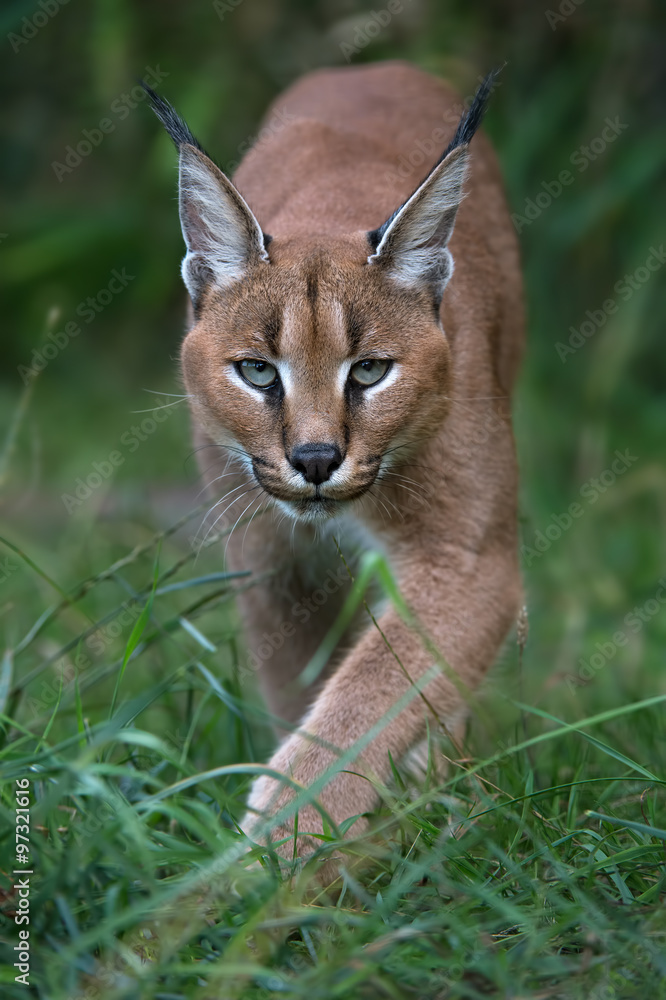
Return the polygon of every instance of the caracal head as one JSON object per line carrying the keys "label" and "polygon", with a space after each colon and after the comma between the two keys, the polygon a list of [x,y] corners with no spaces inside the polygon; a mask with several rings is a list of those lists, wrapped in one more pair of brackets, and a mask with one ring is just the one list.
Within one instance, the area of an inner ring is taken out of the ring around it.
{"label": "caracal head", "polygon": [[181,271],[192,302],[194,322],[182,346],[182,368],[194,419],[212,441],[228,451],[275,501],[291,516],[309,521],[334,516],[370,490],[378,475],[402,455],[401,449],[433,432],[446,412],[450,385],[450,354],[438,307],[454,266],[448,247],[461,197],[469,145],[488,93],[480,93],[461,123],[449,148],[411,197],[378,230],[332,237],[266,236],[238,190],[209,158],[167,102],[151,93],[154,108],[178,147],[180,160],[180,219],[187,250]]}

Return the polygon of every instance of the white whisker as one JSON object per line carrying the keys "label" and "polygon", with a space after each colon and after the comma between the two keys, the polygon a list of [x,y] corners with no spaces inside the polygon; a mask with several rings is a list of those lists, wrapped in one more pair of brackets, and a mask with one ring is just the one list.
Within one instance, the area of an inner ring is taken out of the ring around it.
{"label": "white whisker", "polygon": [[[229,498],[232,494],[238,490],[249,486],[251,480],[246,481],[229,491],[208,510],[201,523],[200,530],[205,524],[208,518],[212,512]],[[239,499],[246,494],[244,493],[237,497],[231,502],[220,515],[218,515],[206,534],[200,545],[199,550],[203,547],[210,533],[227,510]]]}
{"label": "white whisker", "polygon": [[250,485],[251,481],[248,479],[230,490],[225,494],[215,503],[210,507],[202,521],[202,525],[203,525],[211,513],[236,491]]}
{"label": "white whisker", "polygon": [[373,503],[379,512],[382,519],[382,523],[386,522],[385,521],[384,515],[379,505],[378,499],[374,495],[371,489],[368,489],[364,495],[358,499],[362,500],[367,496]]}
{"label": "white whisker", "polygon": [[[403,483],[399,483],[395,484],[387,484],[387,486],[392,486],[393,489],[403,490],[410,493],[413,496],[420,501],[427,503],[428,499],[423,494],[416,491]],[[383,481],[383,475],[382,477],[378,477],[377,482],[379,483]],[[391,475],[391,473],[387,473],[387,475]]]}
{"label": "white whisker", "polygon": [[409,483],[418,488],[424,485],[410,478],[400,474],[394,472],[390,470],[381,470],[378,478],[382,478],[385,476],[390,476],[396,478],[401,479],[408,483]]}
{"label": "white whisker", "polygon": [[[247,536],[248,530],[255,516],[262,511],[261,504],[257,509],[251,516],[249,520],[244,533],[241,545],[241,560],[243,557],[245,540]],[[262,491],[268,498],[269,505],[271,499],[269,495]],[[268,505],[264,509],[264,511],[268,509]],[[261,501],[262,497],[257,498]]]}
{"label": "white whisker", "polygon": [[[383,499],[396,511],[401,520],[405,520],[402,512],[398,506],[384,493],[381,495]],[[377,486],[380,487],[380,483],[377,483]]]}
{"label": "white whisker", "polygon": [[[212,486],[223,478],[230,476],[236,475],[240,475],[240,472],[234,471],[235,472],[224,473],[214,479],[208,483],[200,490],[195,499],[198,499],[201,495],[203,493],[210,489]],[[247,483],[251,480],[246,480]]]}
{"label": "white whisker", "polygon": [[160,390],[149,389],[143,386],[142,391],[150,393],[160,396],[167,396],[176,398],[181,399],[185,399],[192,398],[192,394],[179,394],[171,393]]}
{"label": "white whisker", "polygon": [[[226,565],[226,555],[229,543],[235,529],[242,518],[255,502],[257,499],[261,500],[261,494],[258,498],[253,498],[250,502],[244,509],[239,516],[232,527],[228,535],[224,551],[224,559]],[[257,488],[261,488],[259,485]],[[241,495],[245,496],[246,494]]]}
{"label": "white whisker", "polygon": [[129,411],[136,414],[140,413],[151,413],[163,409],[179,405],[182,401],[182,399],[177,399],[169,403],[144,409]]}
{"label": "white whisker", "polygon": [[[376,494],[375,494],[369,489],[368,493],[375,497],[375,498],[381,505],[386,513],[390,522],[392,516],[390,511],[384,502],[384,499]],[[397,510],[398,514],[401,513]]]}

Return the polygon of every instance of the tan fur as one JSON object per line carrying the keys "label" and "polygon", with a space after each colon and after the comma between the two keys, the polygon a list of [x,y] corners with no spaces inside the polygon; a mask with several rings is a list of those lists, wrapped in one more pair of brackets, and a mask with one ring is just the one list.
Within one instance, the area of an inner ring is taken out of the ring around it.
{"label": "tan fur", "polygon": [[[241,606],[249,649],[265,662],[260,679],[271,709],[282,718],[296,722],[310,704],[301,728],[281,742],[269,765],[307,787],[386,714],[434,664],[433,654],[392,608],[381,614],[380,626],[347,636],[320,682],[302,696],[293,684],[336,617],[347,588],[338,582],[305,624],[293,606],[323,586],[327,571],[341,568],[333,534],[350,550],[345,524],[385,550],[405,599],[427,634],[468,690],[478,686],[517,615],[521,596],[516,543],[516,464],[508,404],[523,340],[522,291],[517,247],[493,150],[482,133],[472,139],[465,193],[449,247],[456,267],[442,298],[439,323],[427,290],[398,283],[372,263],[366,236],[410,196],[448,141],[462,107],[458,97],[445,84],[405,64],[388,64],[311,73],[275,102],[292,117],[283,130],[248,154],[233,180],[264,231],[272,235],[267,262],[251,246],[243,280],[207,289],[182,350],[183,373],[191,401],[202,472],[215,502],[236,488],[213,512],[219,527],[258,514],[233,532],[226,551],[230,566],[275,575],[243,595]],[[378,803],[373,781],[390,777],[389,753],[396,762],[419,744],[435,720],[451,728],[464,717],[464,698],[443,670],[379,731],[357,759],[329,781],[317,798],[337,823],[370,810]],[[279,409],[229,375],[231,363],[245,358],[270,357],[265,330],[277,331],[277,362],[288,371],[287,393]],[[320,490],[329,500],[312,513],[311,491],[289,464],[290,449],[307,442],[332,442],[345,454],[342,466]],[[399,371],[393,382],[350,409],[340,384],[340,368],[373,353],[394,359]],[[291,787],[263,776],[254,783],[243,827],[251,836],[294,795]],[[441,127],[448,135],[429,162],[402,179],[396,165]],[[307,805],[299,813],[299,849],[305,856],[318,845],[306,834],[323,829],[318,811]],[[289,637],[267,657],[264,635],[278,635],[286,622]],[[289,507],[291,518],[260,512],[272,497]],[[349,357],[349,323],[361,333],[358,351]],[[290,835],[290,819],[271,831],[274,840]],[[338,516],[332,530],[323,530],[322,514]],[[350,830],[352,837],[364,827],[361,819]],[[238,449],[255,458],[254,470]]]}

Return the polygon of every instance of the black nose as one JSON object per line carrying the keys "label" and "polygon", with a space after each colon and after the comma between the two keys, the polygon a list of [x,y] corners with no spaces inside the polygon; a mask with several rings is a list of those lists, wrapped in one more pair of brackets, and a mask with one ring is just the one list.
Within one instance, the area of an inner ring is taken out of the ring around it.
{"label": "black nose", "polygon": [[332,474],[340,465],[342,461],[342,456],[338,447],[332,444],[310,443],[297,446],[293,449],[290,460],[293,467],[304,476],[306,482],[318,485],[328,480]]}

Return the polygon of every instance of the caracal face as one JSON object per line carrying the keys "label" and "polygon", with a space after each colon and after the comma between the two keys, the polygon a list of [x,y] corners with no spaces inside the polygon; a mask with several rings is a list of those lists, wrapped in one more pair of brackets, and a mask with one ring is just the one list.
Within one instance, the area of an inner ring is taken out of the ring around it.
{"label": "caracal face", "polygon": [[332,241],[326,248],[275,239],[267,245],[268,260],[258,260],[242,282],[221,291],[212,290],[201,300],[200,317],[184,341],[182,358],[184,378],[196,419],[214,443],[229,447],[253,479],[290,516],[307,520],[330,518],[363,495],[411,442],[420,439],[442,420],[449,386],[449,347],[439,319],[439,306],[430,289],[402,288],[367,260],[372,251],[364,232]]}

